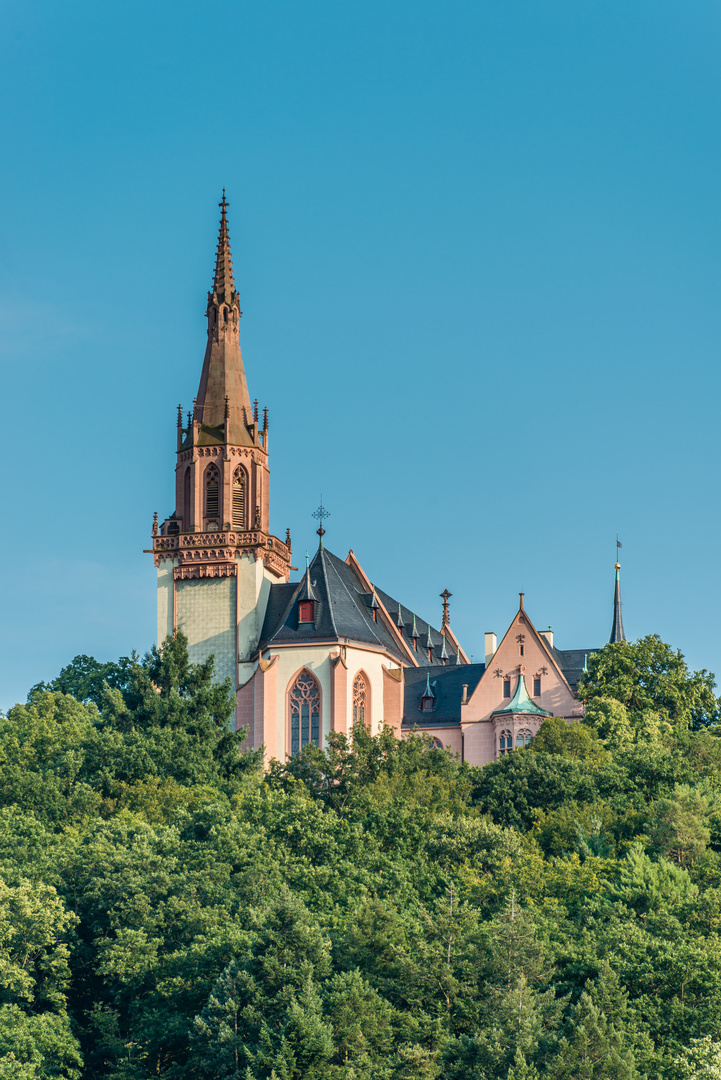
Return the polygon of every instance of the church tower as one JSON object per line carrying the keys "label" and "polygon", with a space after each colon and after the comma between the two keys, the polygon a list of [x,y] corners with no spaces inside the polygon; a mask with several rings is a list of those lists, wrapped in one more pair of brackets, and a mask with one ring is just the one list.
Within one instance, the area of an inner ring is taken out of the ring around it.
{"label": "church tower", "polygon": [[228,204],[223,193],[214,278],[207,305],[207,342],[197,397],[185,423],[179,405],[177,423],[177,454],[174,513],[158,527],[157,517],[153,527],[153,554],[158,573],[158,643],[179,629],[188,637],[191,661],[201,662],[214,653],[217,678],[231,677],[235,690],[252,676],[271,583],[288,582],[291,559],[290,537],[284,542],[270,534],[269,515],[268,416],[266,408],[260,424],[257,399],[251,406],[239,341],[240,305],[234,282],[227,217]]}

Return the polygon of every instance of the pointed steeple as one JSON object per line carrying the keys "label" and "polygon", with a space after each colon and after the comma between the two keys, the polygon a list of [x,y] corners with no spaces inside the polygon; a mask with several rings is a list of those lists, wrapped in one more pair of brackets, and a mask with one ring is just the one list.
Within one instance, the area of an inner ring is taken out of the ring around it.
{"label": "pointed steeple", "polygon": [[615,571],[614,601],[613,606],[613,619],[611,635],[608,643],[616,643],[626,640],[623,626],[620,585],[620,563],[617,562],[614,567]]}
{"label": "pointed steeple", "polygon": [[221,209],[221,217],[216,257],[213,292],[219,303],[233,304],[234,295],[236,297],[233,273],[227,217],[227,210],[228,204],[225,197],[225,189],[223,189],[222,201],[219,205]]}
{"label": "pointed steeple", "polygon": [[227,215],[228,204],[223,190],[220,226],[212,291],[208,293],[207,315],[208,321],[208,338],[197,398],[197,419],[204,429],[214,429],[215,440],[237,445],[254,446],[257,442],[257,424],[253,425],[253,414],[243,364],[239,339],[239,322],[241,315],[238,295],[234,284]]}
{"label": "pointed steeple", "polygon": [[404,622],[402,613],[401,604],[399,603],[395,622],[398,628],[402,633],[404,626]]}
{"label": "pointed steeple", "polygon": [[456,653],[455,662],[456,666],[460,666],[462,663],[460,648],[461,647],[458,647]]}
{"label": "pointed steeple", "polygon": [[444,631],[442,629],[441,634],[441,638],[442,644],[440,656],[441,664],[446,665],[448,658],[448,653],[446,647],[446,636]]}

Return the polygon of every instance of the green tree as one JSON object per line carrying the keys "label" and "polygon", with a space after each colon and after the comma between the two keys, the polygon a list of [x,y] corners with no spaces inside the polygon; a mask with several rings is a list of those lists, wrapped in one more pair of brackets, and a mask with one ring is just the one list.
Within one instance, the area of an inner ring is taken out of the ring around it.
{"label": "green tree", "polygon": [[588,704],[597,698],[610,698],[624,705],[630,713],[638,715],[651,709],[675,725],[697,729],[715,724],[719,717],[719,703],[714,693],[715,675],[705,670],[690,672],[681,651],[673,649],[654,634],[633,642],[611,643],[589,657],[588,667],[579,684],[579,693]]}

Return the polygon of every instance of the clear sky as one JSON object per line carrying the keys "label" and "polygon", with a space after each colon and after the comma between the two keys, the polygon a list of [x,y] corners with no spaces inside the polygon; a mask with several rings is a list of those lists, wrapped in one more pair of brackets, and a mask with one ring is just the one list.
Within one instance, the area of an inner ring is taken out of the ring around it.
{"label": "clear sky", "polygon": [[718,0],[493,0],[309,0],[121,3],[28,1],[4,9],[1,41],[0,336],[5,433],[2,477],[0,705],[6,708],[80,652],[107,659],[151,646],[155,631],[154,567],[146,553],[153,513],[172,511],[176,406],[190,406],[200,374],[221,188],[227,188],[234,263],[244,316],[241,337],[250,391],[270,410],[271,523],[278,536],[291,526],[297,566],[317,541],[312,515],[321,495],[330,510],[326,546],[343,557],[352,546],[371,579],[438,626],[441,589],[451,589],[451,622],[468,652],[481,656],[484,630],[505,631],[522,590],[536,626],[553,625],[559,648],[600,646],[610,634],[615,537],[622,537],[624,620],[630,638],[657,632],[698,666],[721,672],[719,616],[719,366],[721,11]]}

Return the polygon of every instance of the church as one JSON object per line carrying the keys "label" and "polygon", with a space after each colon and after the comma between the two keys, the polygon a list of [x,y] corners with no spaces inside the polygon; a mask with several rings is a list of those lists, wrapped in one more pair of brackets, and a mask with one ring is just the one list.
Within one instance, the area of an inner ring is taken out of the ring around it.
{"label": "church", "polygon": [[[518,609],[499,644],[496,633],[486,633],[484,663],[471,663],[451,627],[448,589],[443,589],[439,630],[369,578],[352,549],[344,559],[325,548],[321,506],[318,549],[298,583],[291,583],[291,536],[280,539],[269,532],[269,414],[250,399],[239,341],[240,305],[233,277],[226,200],[223,194],[213,285],[207,299],[207,343],[194,409],[185,416],[178,407],[174,512],[159,525],[156,513],[151,546],[158,577],[158,643],[179,629],[187,636],[192,661],[201,662],[213,655],[218,679],[229,677],[236,689],[236,726],[248,729],[247,746],[264,746],[267,758],[284,759],[311,743],[322,747],[330,731],[349,732],[355,723],[364,723],[374,734],[385,724],[399,733],[416,728],[428,733],[436,747],[448,748],[473,765],[483,765],[530,742],[547,715],[576,720],[584,711],[575,691],[589,655],[598,648],[558,650],[551,630],[536,630],[520,593]],[[624,640],[618,563],[616,564],[611,642]]]}

